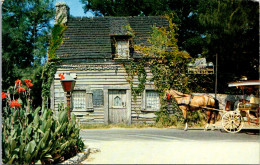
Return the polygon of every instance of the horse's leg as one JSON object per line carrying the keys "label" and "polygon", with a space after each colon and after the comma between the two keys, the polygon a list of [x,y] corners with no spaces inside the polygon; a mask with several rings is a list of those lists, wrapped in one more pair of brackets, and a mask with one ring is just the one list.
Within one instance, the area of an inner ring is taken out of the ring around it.
{"label": "horse's leg", "polygon": [[211,130],[214,131],[215,129],[215,123],[217,119],[219,111],[214,111],[213,125],[212,126]]}
{"label": "horse's leg", "polygon": [[188,130],[188,126],[187,115],[187,108],[182,106],[182,107],[179,108],[181,109],[183,113],[185,126],[184,131],[187,131]]}
{"label": "horse's leg", "polygon": [[204,130],[205,131],[207,131],[210,124],[211,117],[212,113],[210,110],[206,110],[207,118],[207,124]]}

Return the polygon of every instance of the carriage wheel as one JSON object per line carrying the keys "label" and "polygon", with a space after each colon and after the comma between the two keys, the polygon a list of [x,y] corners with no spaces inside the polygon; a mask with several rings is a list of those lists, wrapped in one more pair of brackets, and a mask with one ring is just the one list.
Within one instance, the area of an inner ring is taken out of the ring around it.
{"label": "carriage wheel", "polygon": [[227,112],[223,115],[222,120],[222,125],[224,130],[230,133],[235,133],[239,132],[242,128],[244,123],[243,122],[242,116],[238,112],[230,111],[231,112]]}

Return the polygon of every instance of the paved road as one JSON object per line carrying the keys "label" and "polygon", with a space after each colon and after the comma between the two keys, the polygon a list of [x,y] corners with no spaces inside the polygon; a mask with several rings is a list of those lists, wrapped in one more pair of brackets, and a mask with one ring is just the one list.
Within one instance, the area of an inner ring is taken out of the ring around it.
{"label": "paved road", "polygon": [[236,142],[257,142],[259,139],[259,129],[245,129],[240,132],[236,134],[222,132],[218,130],[212,131],[205,131],[202,129],[191,129],[187,131],[180,130],[176,129],[164,129],[149,128],[145,129],[97,129],[81,130],[81,136],[89,142],[108,141],[115,141],[119,140],[126,141],[169,141],[173,140],[184,141],[214,141],[231,142],[229,141]]}
{"label": "paved road", "polygon": [[118,129],[96,129],[82,130],[80,134],[85,141],[85,143],[91,147],[100,148],[101,152],[90,155],[89,159],[85,160],[82,164],[162,164],[188,164],[192,163],[201,164],[207,163],[214,164],[228,163],[229,164],[256,164],[260,163],[259,134],[259,129],[245,129],[236,134],[232,134],[219,131],[208,131],[206,132],[201,129],[191,129],[186,132],[182,130],[174,129],[156,129],[152,128],[146,129]]}

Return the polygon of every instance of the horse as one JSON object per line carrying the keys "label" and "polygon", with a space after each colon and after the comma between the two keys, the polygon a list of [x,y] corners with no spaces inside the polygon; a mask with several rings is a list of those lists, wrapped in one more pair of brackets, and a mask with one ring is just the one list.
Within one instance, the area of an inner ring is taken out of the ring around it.
{"label": "horse", "polygon": [[[185,120],[184,119],[185,125],[185,129],[183,130],[187,131],[188,130],[187,111],[190,110],[198,110],[202,109],[202,107],[216,108],[217,109],[219,108],[219,104],[218,100],[209,95],[194,95],[184,94],[175,90],[171,89],[166,91],[164,98],[166,101],[166,99],[171,100],[169,99],[174,99],[180,109],[181,109]],[[212,110],[205,108],[207,116],[207,124],[204,130],[207,131],[212,117]],[[218,111],[214,110],[214,114],[213,123],[211,130],[214,130],[215,128],[215,123],[218,115]]]}

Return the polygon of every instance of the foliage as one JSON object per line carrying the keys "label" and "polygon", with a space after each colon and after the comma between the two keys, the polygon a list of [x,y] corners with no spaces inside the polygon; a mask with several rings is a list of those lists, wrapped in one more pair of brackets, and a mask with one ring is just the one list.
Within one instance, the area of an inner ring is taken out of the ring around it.
{"label": "foliage", "polygon": [[157,88],[161,95],[163,95],[165,90],[169,88],[173,88],[177,90],[188,90],[187,85],[190,81],[186,71],[187,64],[190,60],[189,59],[191,58],[188,53],[184,51],[180,51],[177,44],[176,33],[176,25],[172,21],[172,19],[168,16],[167,16],[169,23],[169,27],[159,27],[153,26],[152,29],[153,31],[150,38],[148,40],[149,45],[135,45],[134,47],[136,52],[141,53],[150,58],[148,62],[149,65],[153,74],[152,80]]}
{"label": "foliage", "polygon": [[61,23],[58,23],[57,25],[56,23],[52,29],[52,34],[50,42],[50,45],[48,53],[48,58],[51,59],[56,58],[55,53],[58,48],[63,42],[63,32],[66,30],[67,26]]}
{"label": "foliage", "polygon": [[[11,81],[12,82],[19,78],[22,79],[30,77],[34,82],[35,86],[33,88],[37,91],[41,90],[40,86],[41,82],[38,77],[44,57],[46,57],[49,37],[50,21],[54,15],[54,11],[53,0],[5,0],[2,7],[3,11],[2,13],[3,23],[2,29],[3,33],[2,37],[3,41],[2,45],[3,51],[2,67],[3,69],[3,82],[2,87],[5,92],[8,88]],[[35,106],[39,105],[41,101],[38,93],[34,92],[32,94],[35,99]]]}
{"label": "foliage", "polygon": [[[172,18],[166,16],[169,22],[169,27],[159,27],[153,26],[152,29],[153,31],[150,38],[148,40],[149,44],[143,45],[135,45],[134,47],[137,52],[141,53],[150,58],[147,62],[153,74],[153,77],[151,81],[153,81],[160,95],[160,103],[161,107],[160,111],[156,112],[157,117],[156,119],[157,123],[163,126],[169,126],[171,125],[182,126],[183,118],[182,113],[174,101],[170,103],[163,99],[166,90],[170,88],[187,93],[191,93],[191,89],[194,89],[194,84],[199,85],[196,81],[196,79],[191,79],[192,75],[187,75],[187,64],[192,60],[188,53],[184,51],[180,51],[177,43],[176,34],[176,25],[172,22]],[[203,115],[199,112],[191,112],[190,122],[194,122],[199,125],[204,120]],[[196,90],[201,89],[197,85]],[[169,112],[172,111],[172,113]]]}
{"label": "foliage", "polygon": [[259,78],[259,15],[259,2],[247,1],[237,1],[229,0],[225,1],[215,0],[211,1],[200,1],[199,7],[199,22],[205,30],[204,32],[206,43],[203,47],[204,47],[203,55],[207,57],[210,61],[215,61],[216,54],[218,54],[219,67],[218,68],[219,78],[218,76],[219,88],[218,86],[220,92],[228,92],[227,83],[239,80],[243,76],[247,76],[250,80]]}
{"label": "foliage", "polygon": [[51,85],[53,81],[57,68],[57,66],[60,62],[60,61],[58,57],[56,57],[55,53],[56,51],[63,42],[63,32],[66,30],[67,26],[61,23],[56,23],[52,29],[52,32],[48,54],[48,61],[43,67],[41,78],[42,80],[42,90],[43,106],[48,98],[50,97],[50,91]]}
{"label": "foliage", "polygon": [[[136,61],[138,62],[131,61],[130,64],[125,64],[124,66],[128,75],[127,79],[130,85],[132,94],[134,96],[134,100],[136,100],[137,95],[143,94],[142,93],[145,89],[146,78],[147,74],[145,68],[145,61],[143,60],[141,61]],[[139,84],[135,87],[133,87],[137,85],[133,83],[134,78],[137,74],[138,78],[138,80]]]}
{"label": "foliage", "polygon": [[[57,163],[73,156],[84,149],[84,144],[79,135],[80,129],[76,122],[76,118],[73,114],[70,122],[68,119],[67,114],[68,109],[65,109],[60,106],[56,116],[53,111],[39,107],[35,109],[28,105],[30,100],[27,96],[25,101],[22,97],[24,95],[18,95],[14,92],[12,93],[7,93],[7,96],[3,101],[6,106],[3,108],[2,125],[3,125],[2,132],[2,136],[3,156],[2,154],[3,163],[8,164],[44,164]],[[14,106],[9,105],[11,102],[11,97],[15,98],[18,96],[18,100],[16,104],[20,104],[21,106]],[[21,81],[17,81],[13,91],[20,87]],[[26,92],[31,92],[28,88]]]}
{"label": "foliage", "polygon": [[57,64],[59,64],[59,60],[57,58],[56,60],[50,61],[46,63],[43,67],[41,78],[42,80],[42,88],[41,95],[43,99],[43,106],[45,106],[45,102],[50,96],[51,85],[54,79],[55,74],[57,69]]}

